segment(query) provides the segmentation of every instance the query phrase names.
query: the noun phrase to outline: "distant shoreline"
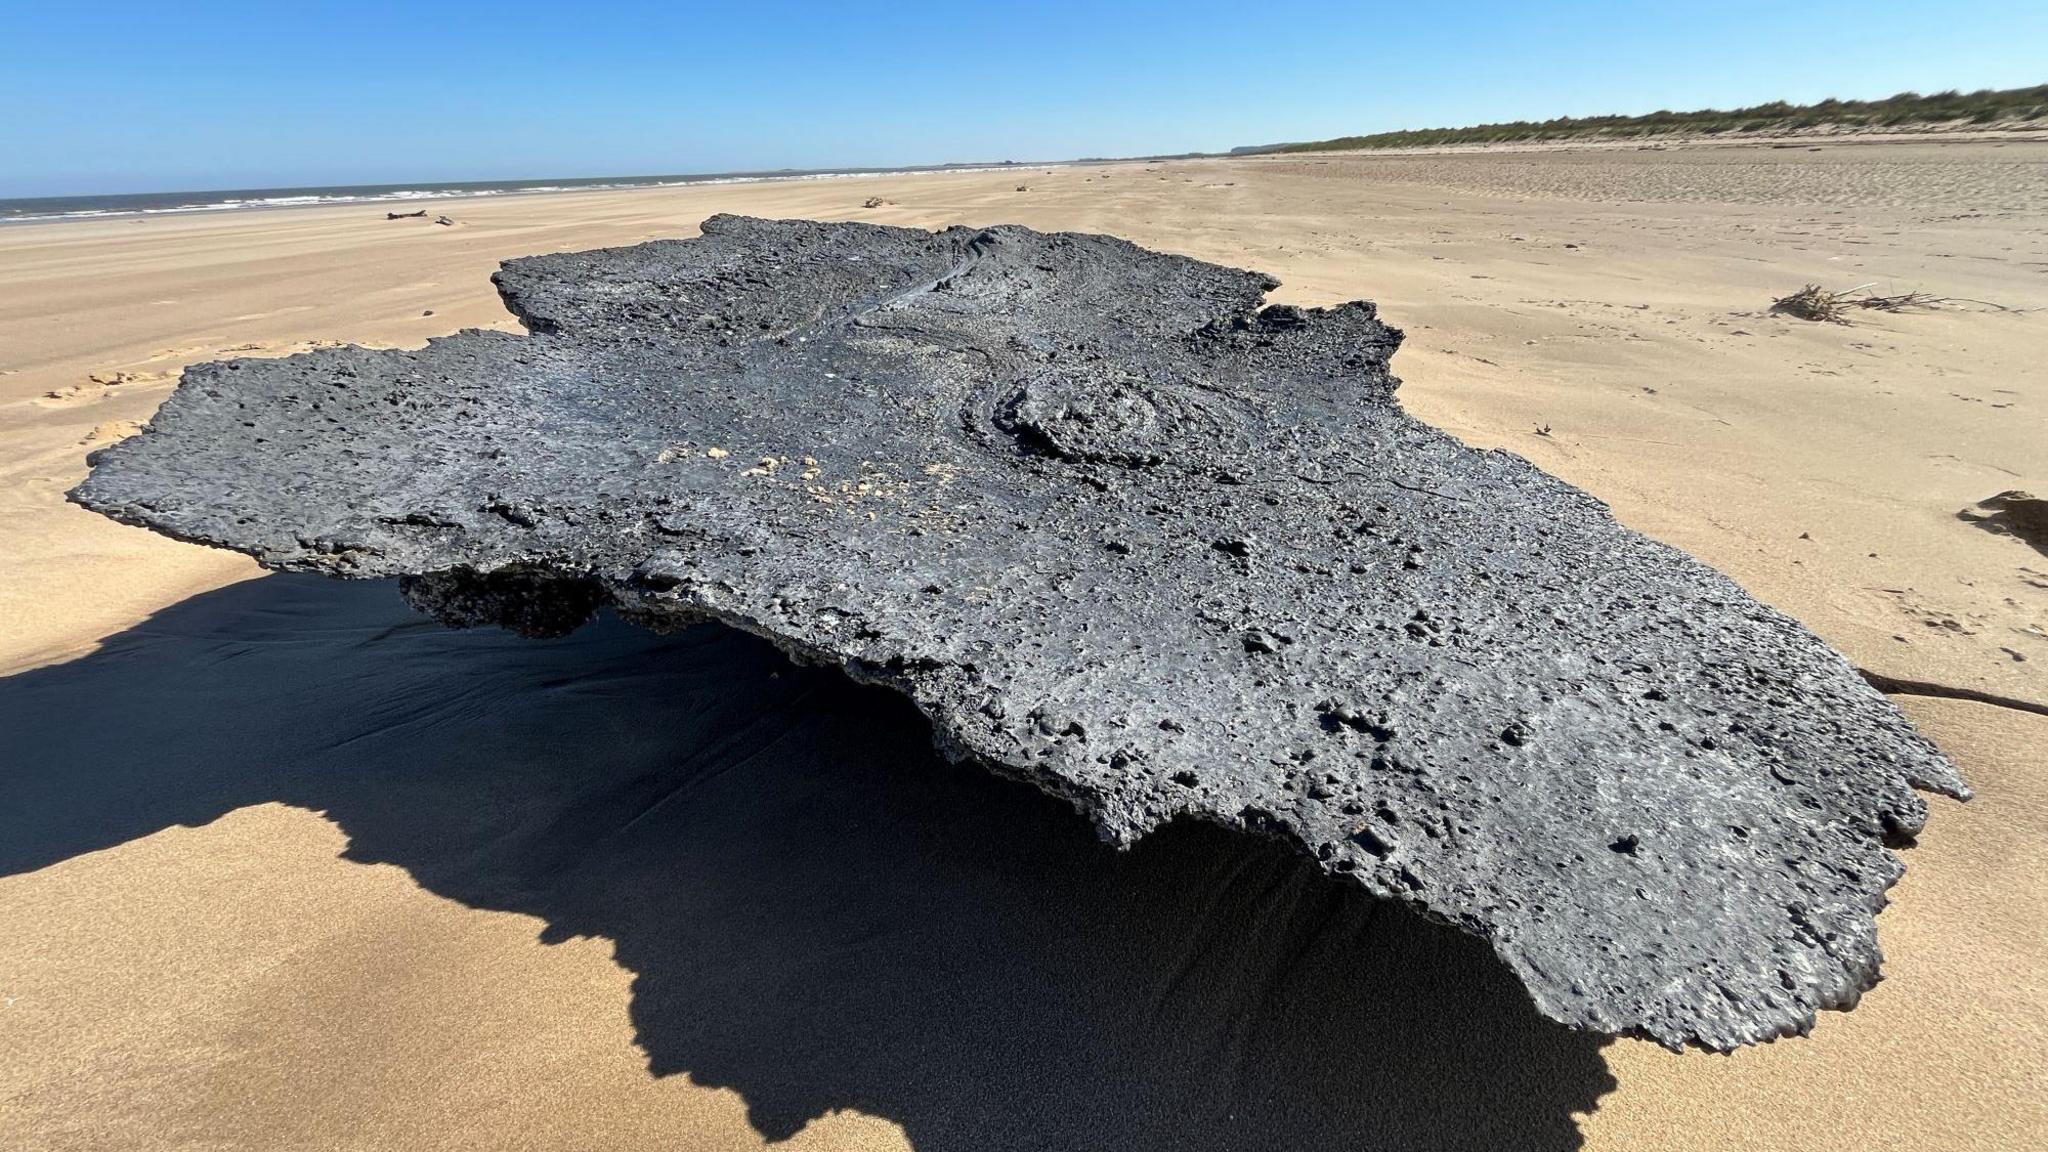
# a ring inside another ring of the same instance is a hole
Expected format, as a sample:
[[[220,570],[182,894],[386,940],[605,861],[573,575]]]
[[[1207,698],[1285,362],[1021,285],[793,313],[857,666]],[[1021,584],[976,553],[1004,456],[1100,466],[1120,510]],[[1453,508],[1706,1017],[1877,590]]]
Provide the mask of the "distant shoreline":
[[[0,225],[353,204],[416,204],[446,200],[583,191],[607,191],[730,184],[1037,169],[1086,162],[1058,161],[807,170],[774,170],[719,173],[485,181],[444,181],[111,194],[0,199]]]
[[[1861,126],[1829,124],[1786,130],[1705,132],[1682,127],[1642,136],[1592,132],[1545,137],[1463,138],[1361,145],[1348,140],[1241,148],[1223,152],[915,166],[482,181],[441,181],[12,198],[0,198],[0,226],[191,215],[216,212],[362,204],[415,205],[440,201],[523,195],[986,172],[1198,160],[1270,160],[1339,153],[1395,157],[1578,151],[1653,150],[1710,147],[1789,147],[1834,144],[2048,142],[2048,120],[2030,119],[1999,124]],[[1422,133],[1394,133],[1386,136],[1418,136]]]

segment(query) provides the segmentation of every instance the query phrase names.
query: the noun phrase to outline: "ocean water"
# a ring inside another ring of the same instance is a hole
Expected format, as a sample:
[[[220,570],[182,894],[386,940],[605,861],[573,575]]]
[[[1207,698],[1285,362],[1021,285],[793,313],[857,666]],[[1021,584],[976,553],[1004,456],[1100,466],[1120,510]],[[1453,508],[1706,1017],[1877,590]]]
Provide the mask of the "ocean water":
[[[865,175],[984,171],[1025,166],[1007,162],[997,164],[806,171],[787,170],[678,175],[465,182],[453,182],[223,190],[0,199],[0,224],[41,221],[192,213],[350,203],[395,203],[581,190],[627,189],[774,180],[819,180]]]

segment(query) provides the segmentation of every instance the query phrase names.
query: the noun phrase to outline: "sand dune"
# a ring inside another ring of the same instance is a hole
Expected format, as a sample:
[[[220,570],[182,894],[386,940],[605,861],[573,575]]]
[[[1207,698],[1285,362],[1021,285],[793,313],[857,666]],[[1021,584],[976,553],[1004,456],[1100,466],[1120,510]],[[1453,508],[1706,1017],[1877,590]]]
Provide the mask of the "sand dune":
[[[690,1147],[1105,1146],[2030,1148],[2048,1140],[2048,799],[2039,764],[2048,718],[1957,700],[1902,701],[1979,789],[1970,806],[1941,802],[1881,925],[1889,980],[1812,1036],[1721,1059],[1577,1037],[1540,1022],[1470,944],[1306,882],[1280,859],[1193,832],[1120,859],[1100,852],[1055,806],[931,759],[907,709],[714,632],[658,640],[609,626],[550,645],[431,628],[381,589],[261,579],[247,562],[121,528],[61,502],[90,449],[144,421],[187,362],[336,341],[410,345],[466,325],[512,327],[487,285],[501,257],[688,233],[710,212],[1088,229],[1279,275],[1290,303],[1372,297],[1409,338],[1395,362],[1409,410],[1480,446],[1507,446],[1611,502],[1623,520],[1712,562],[1882,675],[2048,702],[2048,562],[2022,538],[1985,531],[1955,514],[2003,490],[2048,491],[2048,382],[2036,355],[2048,292],[2048,150],[2018,143],[1432,157],[1322,156],[503,198],[445,205],[459,229],[342,207],[0,229],[0,661],[0,910],[0,1144],[12,1147]],[[1841,288],[1868,280],[1984,302],[1825,326],[1763,315],[1768,299],[1813,280]]]

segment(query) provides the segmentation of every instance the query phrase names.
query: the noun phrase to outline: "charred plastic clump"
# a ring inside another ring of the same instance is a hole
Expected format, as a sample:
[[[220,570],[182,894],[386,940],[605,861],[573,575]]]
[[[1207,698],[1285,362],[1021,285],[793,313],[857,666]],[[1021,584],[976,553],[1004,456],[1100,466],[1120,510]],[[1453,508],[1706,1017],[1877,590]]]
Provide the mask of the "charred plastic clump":
[[[442,620],[558,635],[606,605],[653,627],[714,618],[905,692],[931,720],[940,747],[1068,798],[1110,840],[1127,843],[1170,820],[1194,818],[1283,838],[1333,873],[1487,939],[1551,1017],[1580,1027],[1724,1049],[1807,1029],[1818,1009],[1849,1005],[1878,975],[1874,916],[1902,867],[1883,842],[1925,823],[1917,787],[1964,795],[1955,770],[1832,650],[1707,567],[1617,525],[1602,504],[1507,453],[1473,451],[1402,413],[1387,366],[1400,338],[1368,305],[1261,308],[1272,279],[1086,236],[1005,227],[940,231],[715,217],[699,239],[511,261],[496,280],[528,336],[471,330],[416,351],[348,349],[193,367],[147,433],[103,451],[73,498],[120,520],[247,552],[272,567],[407,580],[406,595]]]

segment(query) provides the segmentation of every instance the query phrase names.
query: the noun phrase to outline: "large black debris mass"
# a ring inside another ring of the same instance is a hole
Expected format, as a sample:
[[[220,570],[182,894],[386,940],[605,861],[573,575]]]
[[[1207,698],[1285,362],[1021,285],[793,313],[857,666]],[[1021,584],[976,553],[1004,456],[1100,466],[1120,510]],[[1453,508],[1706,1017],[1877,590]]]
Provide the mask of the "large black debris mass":
[[[271,567],[405,580],[408,598],[447,622],[563,634],[606,605],[655,628],[714,618],[906,693],[929,718],[941,748],[1064,797],[1117,843],[1186,817],[1284,838],[1336,873],[1489,940],[1547,1015],[1576,1026],[1722,1050],[1809,1028],[1818,1009],[1848,1007],[1878,976],[1874,917],[1902,868],[1885,844],[1923,826],[1921,788],[1966,795],[1955,769],[1835,652],[1710,568],[1617,525],[1600,502],[1503,451],[1477,452],[1403,414],[1387,364],[1401,337],[1365,302],[1325,310],[1261,304],[1275,280],[1100,238],[1005,227],[940,231],[715,217],[696,239],[510,261],[496,283],[530,335],[467,331],[415,351],[349,349],[194,366],[146,433],[100,453],[74,499],[124,522],[249,553]]]

